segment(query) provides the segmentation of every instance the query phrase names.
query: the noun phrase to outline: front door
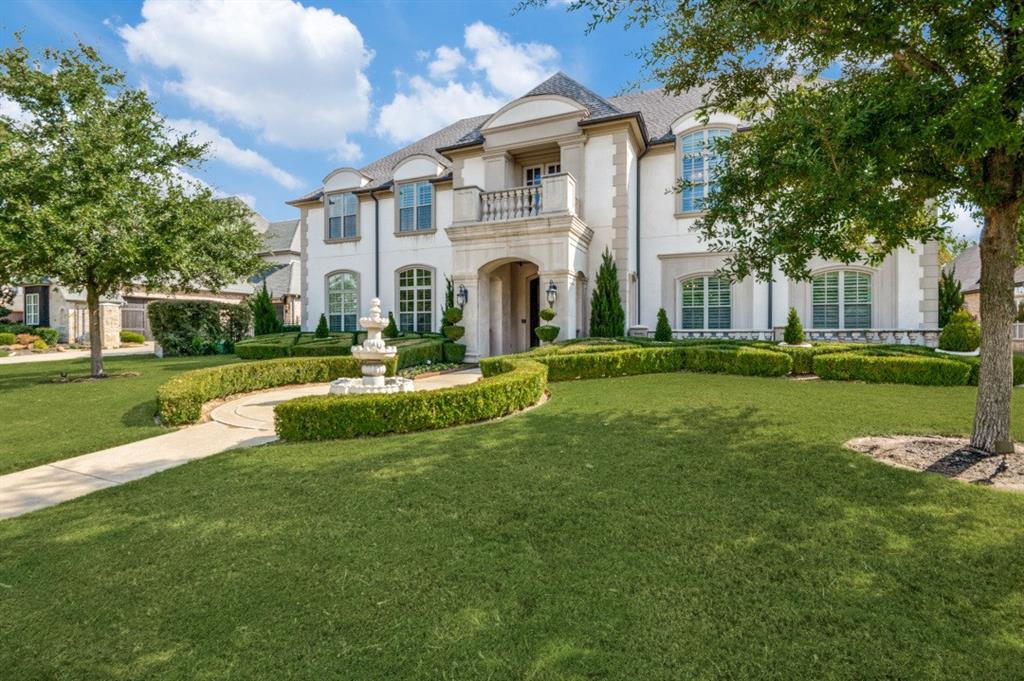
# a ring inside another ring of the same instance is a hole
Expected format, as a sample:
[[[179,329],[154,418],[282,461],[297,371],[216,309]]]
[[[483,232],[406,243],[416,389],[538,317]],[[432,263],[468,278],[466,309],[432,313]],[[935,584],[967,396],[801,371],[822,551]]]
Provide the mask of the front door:
[[[535,347],[539,345],[539,340],[534,331],[540,324],[539,311],[540,307],[539,303],[540,295],[540,281],[539,277],[535,277],[529,280],[529,343],[530,347]]]

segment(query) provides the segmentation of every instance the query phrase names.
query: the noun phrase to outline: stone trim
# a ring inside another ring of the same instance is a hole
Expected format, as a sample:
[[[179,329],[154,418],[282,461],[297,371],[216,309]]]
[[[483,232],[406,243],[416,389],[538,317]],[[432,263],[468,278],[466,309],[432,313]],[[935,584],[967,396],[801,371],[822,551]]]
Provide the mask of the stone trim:
[[[300,327],[307,330],[309,310],[308,283],[308,259],[309,249],[308,226],[308,213],[309,209],[308,204],[300,209],[300,241],[301,245],[300,262],[300,293],[303,304],[301,308]]]
[[[613,255],[618,271],[621,298],[624,302],[627,320],[632,317],[630,313],[629,276],[629,196],[628,139],[625,131],[620,130],[613,133],[613,164],[614,168],[612,202],[614,212],[612,222],[612,247]]]
[[[938,296],[938,284],[940,276],[940,268],[938,264],[938,258],[939,246],[938,242],[933,240],[923,244],[919,260],[923,273],[919,281],[919,286],[922,297],[919,304],[919,308],[922,314],[922,320],[923,328],[938,328],[939,305]]]

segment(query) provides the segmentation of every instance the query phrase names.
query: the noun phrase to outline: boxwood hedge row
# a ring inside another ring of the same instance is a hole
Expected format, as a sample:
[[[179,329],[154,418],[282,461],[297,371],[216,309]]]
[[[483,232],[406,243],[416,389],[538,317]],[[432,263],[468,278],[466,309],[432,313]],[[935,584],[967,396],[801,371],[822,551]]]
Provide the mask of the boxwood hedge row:
[[[892,356],[848,352],[818,355],[813,361],[814,373],[824,380],[857,380],[876,383],[896,383],[941,386],[968,385],[972,370],[971,364],[953,360],[918,356],[914,355]]]
[[[315,358],[288,358],[233,364],[185,372],[164,383],[158,390],[158,404],[161,421],[167,425],[180,425],[201,420],[203,404],[211,400],[222,398],[235,394],[288,385],[325,382],[341,377],[357,377],[361,375],[359,361],[350,357],[319,357]],[[393,359],[388,368],[388,375],[394,375],[396,368]]]
[[[543,364],[527,359],[497,361],[491,365],[492,374],[477,383],[439,390],[386,395],[326,396],[301,397],[275,406],[276,431],[285,441],[324,440],[437,429],[500,417],[519,411],[537,403],[546,391],[547,369]]]

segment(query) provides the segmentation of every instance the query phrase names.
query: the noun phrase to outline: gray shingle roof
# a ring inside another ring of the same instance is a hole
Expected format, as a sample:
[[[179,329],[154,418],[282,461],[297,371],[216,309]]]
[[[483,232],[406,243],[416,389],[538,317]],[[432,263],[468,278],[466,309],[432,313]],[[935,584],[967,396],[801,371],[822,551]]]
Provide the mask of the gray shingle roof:
[[[261,290],[265,278],[268,292],[272,298],[279,298],[284,295],[291,295],[296,296],[300,295],[301,289],[299,277],[300,271],[298,263],[293,262],[286,264],[275,264],[262,272],[250,278],[248,282],[253,291]]]
[[[673,139],[670,126],[678,117],[699,108],[705,89],[693,90],[678,96],[668,96],[661,88],[609,98],[604,98],[559,71],[524,95],[524,97],[551,95],[563,96],[578,102],[588,110],[583,122],[592,123],[638,113],[652,144]],[[446,168],[450,168],[450,162],[436,150],[479,144],[484,141],[480,129],[492,113],[460,120],[420,140],[371,163],[361,168],[361,172],[373,180],[364,190],[389,187],[395,166],[406,157],[416,154],[425,154],[435,159]],[[324,195],[321,187],[290,201],[294,203],[319,200]]]
[[[294,219],[269,223],[264,236],[265,242],[265,247],[267,251],[292,251],[299,252],[299,245],[296,239],[299,225],[299,219]]]
[[[952,271],[956,279],[960,282],[962,292],[976,291],[980,289],[981,264],[979,246],[975,245],[968,248],[943,268],[947,273]],[[1019,285],[1024,284],[1024,265],[1015,269],[1014,278],[1015,284]]]

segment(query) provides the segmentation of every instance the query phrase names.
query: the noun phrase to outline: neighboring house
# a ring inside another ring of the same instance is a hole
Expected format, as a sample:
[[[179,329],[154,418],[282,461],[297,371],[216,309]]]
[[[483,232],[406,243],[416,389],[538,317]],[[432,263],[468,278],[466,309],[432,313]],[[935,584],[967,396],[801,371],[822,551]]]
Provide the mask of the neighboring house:
[[[964,296],[964,308],[980,321],[980,278],[981,270],[980,251],[978,246],[974,245],[965,250],[944,268],[948,272],[952,272],[961,285],[961,290]],[[1014,275],[1015,289],[1015,300],[1018,310],[1024,302],[1024,266],[1016,268]]]
[[[671,97],[659,89],[605,99],[560,72],[493,114],[463,119],[362,168],[338,168],[327,175],[321,187],[288,203],[301,211],[303,328],[310,331],[324,312],[333,330],[352,330],[375,295],[407,331],[436,331],[440,325],[446,275],[468,296],[463,322],[469,359],[524,350],[537,342],[533,333],[549,287],[557,289],[555,306],[561,339],[587,335],[593,283],[604,249],[613,252],[628,325],[633,333],[646,333],[655,326],[658,309],[664,306],[677,336],[704,335],[767,337],[784,324],[789,307],[795,307],[812,336],[934,343],[937,320],[938,244],[919,244],[897,251],[878,266],[843,264],[821,260],[810,262],[812,281],[789,281],[779,272],[771,283],[748,279],[732,282],[717,276],[726,254],[710,252],[693,230],[717,160],[707,145],[713,138],[734,133],[741,123],[735,116],[715,114],[706,123],[699,120],[700,91]],[[680,194],[671,190],[681,176],[695,185]]]
[[[299,221],[295,219],[272,223],[253,212],[253,228],[265,236],[266,250],[259,255],[268,263],[267,269],[250,279],[231,284],[216,292],[205,290],[181,292],[147,288],[143,285],[126,289],[102,300],[101,311],[105,333],[105,346],[116,345],[120,330],[138,331],[151,339],[147,307],[150,302],[163,299],[202,300],[239,304],[263,286],[264,278],[279,318],[286,324],[297,324],[301,314],[300,279]],[[89,331],[87,304],[84,290],[73,290],[47,279],[23,287],[23,307],[25,324],[49,326],[57,330],[63,342],[86,341]]]
[[[22,287],[14,287],[14,297],[10,302],[5,305],[0,303],[0,307],[4,307],[10,311],[7,315],[0,314],[0,318],[6,319],[12,323],[21,323],[24,318],[24,293]]]

